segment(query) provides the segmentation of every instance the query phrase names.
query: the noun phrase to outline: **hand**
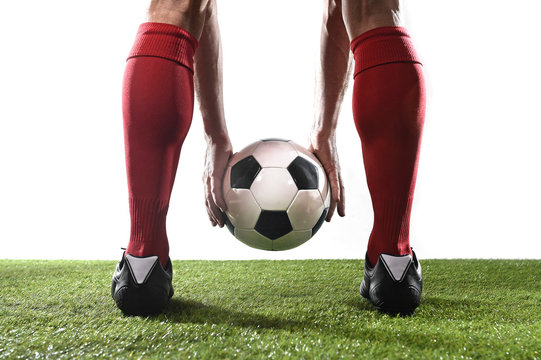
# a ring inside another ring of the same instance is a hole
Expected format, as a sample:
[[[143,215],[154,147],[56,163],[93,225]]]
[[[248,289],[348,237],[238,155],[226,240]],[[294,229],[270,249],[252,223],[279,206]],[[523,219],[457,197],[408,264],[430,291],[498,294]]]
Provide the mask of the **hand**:
[[[336,147],[336,140],[335,135],[325,135],[317,133],[313,133],[310,137],[310,143],[309,150],[315,154],[323,166],[328,176],[331,190],[331,198],[330,207],[326,219],[328,223],[331,219],[337,207],[338,209],[338,213],[341,217],[345,216],[345,195],[343,183],[341,175],[338,155]]]
[[[224,227],[224,222],[222,213],[227,209],[222,190],[222,183],[225,171],[230,157],[232,153],[232,148],[229,137],[221,138],[207,139],[207,148],[205,156],[205,167],[203,175],[203,181],[205,189],[205,199],[208,216],[212,226]]]

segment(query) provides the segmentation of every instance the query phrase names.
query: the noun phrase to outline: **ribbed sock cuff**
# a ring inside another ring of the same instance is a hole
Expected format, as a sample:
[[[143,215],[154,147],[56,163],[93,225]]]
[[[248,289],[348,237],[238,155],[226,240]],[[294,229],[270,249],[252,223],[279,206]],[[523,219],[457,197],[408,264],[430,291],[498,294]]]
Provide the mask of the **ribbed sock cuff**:
[[[129,200],[129,204],[131,220],[131,227],[130,242],[141,243],[146,243],[149,245],[159,243],[164,241],[167,242],[166,227],[166,218],[169,206],[168,202],[160,199],[138,199],[130,197]]]
[[[127,59],[140,56],[147,56],[164,58],[175,62],[188,68],[193,72],[194,55],[198,45],[197,39],[181,27],[172,24],[147,22],[140,25],[137,33],[135,42]]]
[[[413,200],[413,196],[405,199],[375,199],[374,208],[374,226],[369,240],[367,254],[371,264],[375,265],[381,253],[385,253],[393,255],[400,255],[411,254],[410,239],[409,240],[410,218]]]
[[[355,38],[351,43],[351,50],[354,56],[355,62],[354,78],[361,72],[372,67],[388,63],[401,62],[411,62],[421,64],[410,37],[406,29],[402,27],[391,26],[376,28],[368,31]]]
[[[391,243],[404,241],[409,242],[409,228],[413,197],[409,197],[405,199],[392,199],[378,200],[377,208],[379,213],[375,215],[375,226],[378,227],[385,239],[391,240]]]

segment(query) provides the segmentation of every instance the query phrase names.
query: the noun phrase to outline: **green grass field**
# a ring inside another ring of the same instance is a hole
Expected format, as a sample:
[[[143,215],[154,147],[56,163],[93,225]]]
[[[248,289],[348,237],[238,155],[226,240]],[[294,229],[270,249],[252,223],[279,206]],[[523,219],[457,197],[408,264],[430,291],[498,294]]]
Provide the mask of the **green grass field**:
[[[364,262],[352,260],[266,261],[174,261],[174,284],[176,293],[164,314],[145,318],[123,316],[110,296],[110,280],[115,263],[103,261],[32,261],[0,260],[0,358],[19,359],[38,358],[63,359],[86,358],[199,358],[203,359],[226,358],[270,359],[292,358],[313,359],[356,358],[378,359],[411,358],[541,359],[541,261],[461,260],[422,260],[425,281],[421,306],[412,317],[393,317],[379,313],[358,294]]]

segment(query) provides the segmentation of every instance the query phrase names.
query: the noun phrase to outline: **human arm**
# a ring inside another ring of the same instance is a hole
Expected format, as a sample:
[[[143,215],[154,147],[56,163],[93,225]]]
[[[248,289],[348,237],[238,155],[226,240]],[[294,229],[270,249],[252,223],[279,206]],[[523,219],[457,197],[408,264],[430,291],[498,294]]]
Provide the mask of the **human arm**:
[[[341,0],[325,0],[321,37],[320,56],[320,61],[317,72],[315,118],[310,137],[310,150],[315,153],[321,162],[329,178],[331,189],[331,205],[326,220],[330,221],[337,207],[339,216],[345,216],[345,196],[336,144],[336,129],[340,108],[347,86],[351,65],[351,61],[349,49],[349,40],[342,16]]]
[[[213,226],[223,227],[222,211],[227,210],[222,191],[222,181],[232,149],[226,125],[223,102],[222,57],[221,42],[216,10],[216,0],[210,0],[203,29],[195,57],[195,70],[194,83],[200,106],[207,146],[205,157],[205,167],[203,177],[205,192],[205,199],[208,216]]]

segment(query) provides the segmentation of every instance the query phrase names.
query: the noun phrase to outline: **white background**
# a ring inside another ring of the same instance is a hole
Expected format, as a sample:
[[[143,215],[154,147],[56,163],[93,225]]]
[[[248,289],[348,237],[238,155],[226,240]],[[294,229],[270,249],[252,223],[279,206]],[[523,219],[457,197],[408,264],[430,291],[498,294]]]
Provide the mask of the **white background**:
[[[121,108],[121,84],[125,60],[139,24],[144,21],[148,0],[46,1],[2,1],[0,28],[0,258],[37,258],[118,259],[129,237],[129,219]],[[539,1],[454,1],[413,0],[404,5],[404,19],[423,60],[428,92],[428,106],[411,227],[411,243],[421,258],[541,258],[541,164],[541,111],[540,28],[537,21],[541,8]],[[236,151],[260,137],[285,137],[305,145],[313,117],[315,63],[318,53],[321,5],[317,0],[241,1],[218,1],[224,53],[224,81],[226,112],[231,138]],[[210,227],[204,207],[201,179],[205,147],[200,116],[197,110],[182,152],[167,223],[172,259],[226,259],[363,258],[372,222],[372,209],[364,175],[360,143],[351,116],[351,82],[342,110],[338,132],[338,144],[347,192],[347,216],[324,225],[316,237],[297,249],[279,253],[251,249],[236,240],[224,229]]]

